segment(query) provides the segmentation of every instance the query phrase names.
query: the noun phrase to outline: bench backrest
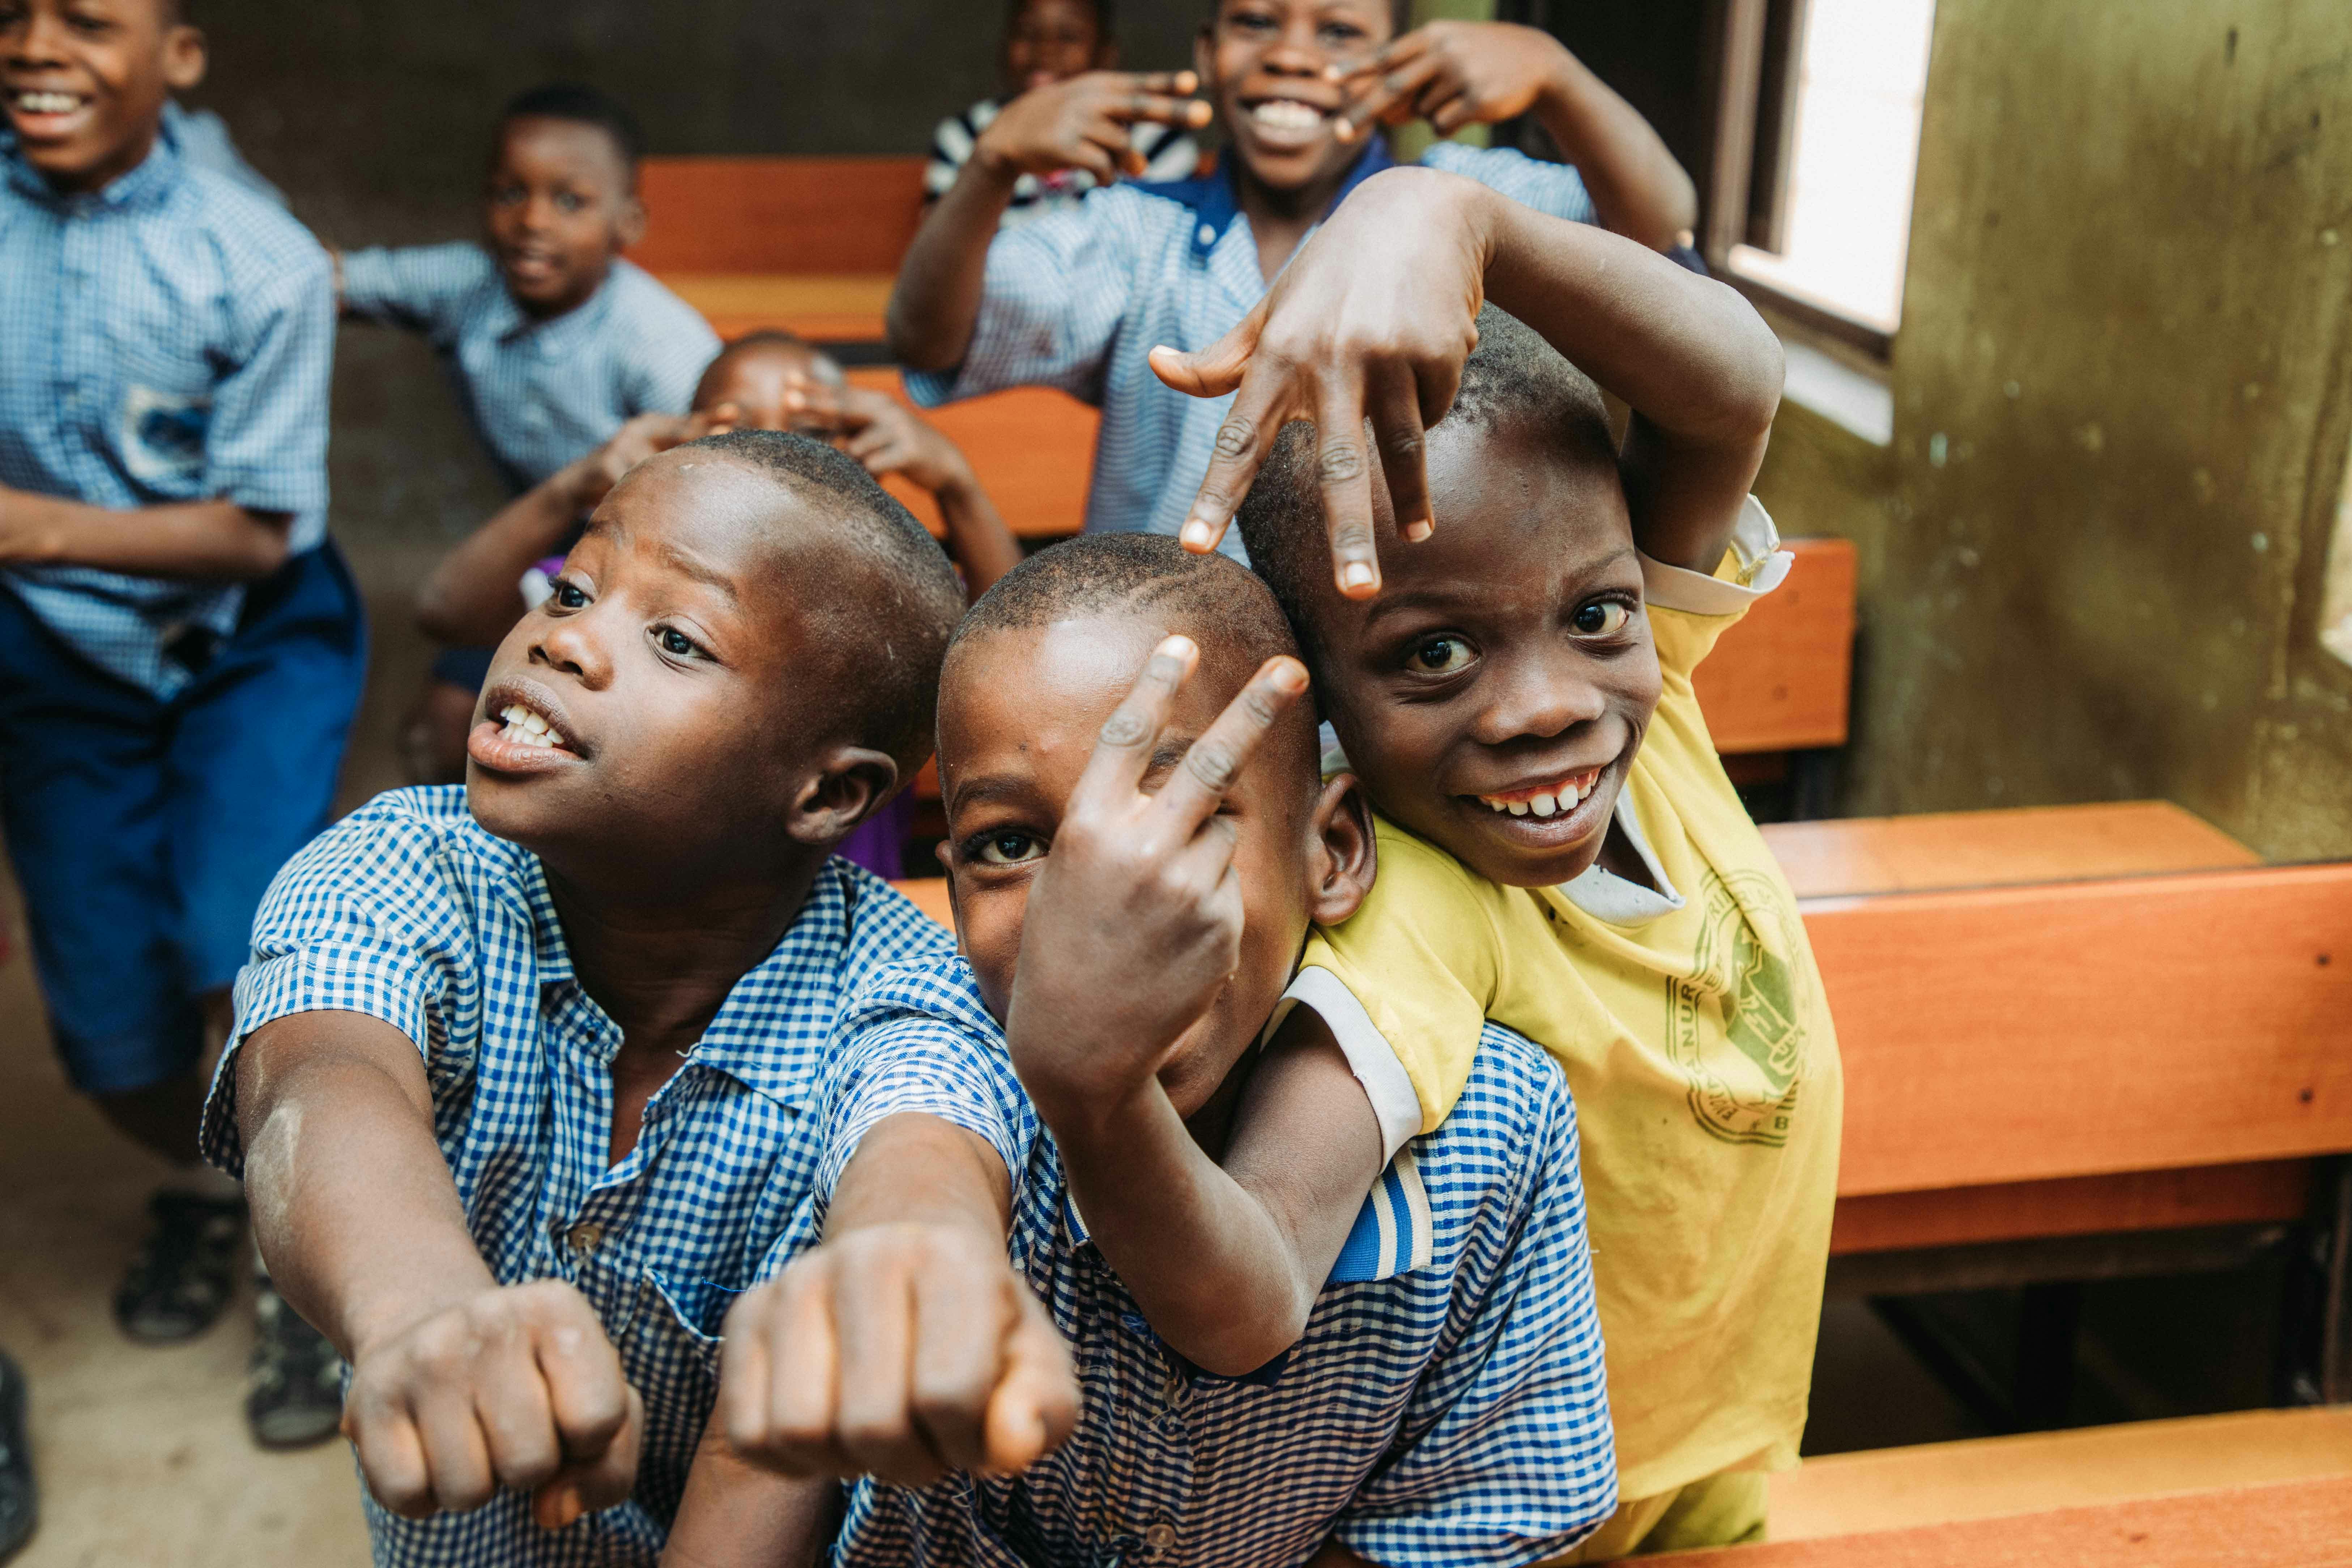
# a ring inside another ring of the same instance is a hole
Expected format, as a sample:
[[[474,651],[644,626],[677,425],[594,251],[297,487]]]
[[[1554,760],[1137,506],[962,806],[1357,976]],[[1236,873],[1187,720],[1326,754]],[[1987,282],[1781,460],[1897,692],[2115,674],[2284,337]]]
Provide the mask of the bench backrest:
[[[629,253],[635,262],[656,273],[893,273],[921,217],[921,157],[654,157],[641,164],[640,193],[649,217],[647,237]]]

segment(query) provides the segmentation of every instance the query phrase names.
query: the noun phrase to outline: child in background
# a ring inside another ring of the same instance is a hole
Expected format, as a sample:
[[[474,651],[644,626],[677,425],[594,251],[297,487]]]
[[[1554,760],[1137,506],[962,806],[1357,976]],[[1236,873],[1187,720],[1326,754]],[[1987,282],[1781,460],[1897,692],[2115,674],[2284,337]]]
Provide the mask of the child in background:
[[[524,493],[446,556],[418,593],[418,621],[426,635],[452,647],[495,645],[526,611],[542,601],[581,521],[630,468],[658,451],[728,428],[793,430],[835,440],[878,478],[898,472],[933,494],[940,508],[950,554],[961,567],[968,595],[977,596],[1021,558],[1019,547],[957,447],[929,424],[882,394],[849,386],[839,366],[817,347],[786,331],[763,331],[747,334],[722,351],[703,374],[688,416],[637,415],[605,444]],[[409,727],[413,771],[421,776],[462,781],[475,692],[446,687],[434,691]],[[896,801],[854,833],[840,853],[888,879],[902,873],[899,846],[906,826],[904,801]]]
[[[171,0],[129,0],[100,9],[64,0],[0,0],[0,66],[7,123],[0,143],[0,816],[29,911],[35,963],[67,1074],[120,1131],[183,1172],[152,1201],[152,1228],[113,1300],[120,1326],[142,1342],[181,1341],[205,1331],[228,1304],[241,1252],[243,1205],[234,1184],[201,1167],[194,1135],[207,1048],[227,1027],[228,986],[245,958],[254,911],[272,875],[326,820],[365,667],[360,601],[327,531],[326,410],[334,327],[330,263],[318,243],[278,206],[185,156],[167,114],[168,95],[202,79],[206,44]],[[265,1288],[247,1421],[264,1443],[315,1441],[334,1429],[339,1373],[332,1352]]]
[[[925,203],[936,202],[953,185],[981,136],[1013,99],[1088,72],[1115,69],[1118,59],[1110,0],[1010,0],[1003,58],[1003,92],[939,123],[924,178]],[[1097,184],[1094,175],[1081,168],[1021,174],[999,226],[1005,229],[1075,205]],[[1137,128],[1133,143],[1142,179],[1164,182],[1189,178],[1196,173],[1201,155],[1192,138],[1173,124],[1143,124]]]
[[[715,1393],[715,1336],[733,1296],[758,1279],[815,1176],[815,1089],[839,1000],[867,973],[895,959],[946,952],[950,939],[890,889],[829,851],[929,756],[940,658],[963,602],[939,547],[854,461],[798,436],[736,431],[644,461],[607,494],[543,604],[519,622],[498,650],[473,734],[467,786],[392,791],[331,828],[280,874],[257,921],[233,1037],[205,1118],[207,1152],[246,1176],[264,1250],[295,1300],[352,1357],[349,1414],[378,1563],[655,1564]]]
[[[1756,1539],[1764,1530],[1765,1471],[1794,1463],[1805,1417],[1836,1174],[1842,1081],[1832,1027],[1794,897],[1722,771],[1692,689],[1692,672],[1724,631],[1787,571],[1769,519],[1749,495],[1779,399],[1780,347],[1739,296],[1607,235],[1547,218],[1472,183],[1431,171],[1392,171],[1359,189],[1241,329],[1204,354],[1159,360],[1173,384],[1234,398],[1225,444],[1192,514],[1205,550],[1236,495],[1252,558],[1293,617],[1337,742],[1379,809],[1380,883],[1354,918],[1317,932],[1304,957],[1323,1023],[1393,1048],[1424,1126],[1454,1110],[1483,1026],[1502,1022],[1540,1042],[1561,1062],[1582,1111],[1596,1270],[1625,1504],[1585,1549],[1590,1560]],[[1579,364],[1633,410],[1622,453],[1611,438],[1601,395]],[[1416,410],[1444,411],[1424,437]]]
[[[1556,1557],[1607,1515],[1615,1492],[1569,1090],[1535,1047],[1500,1028],[1486,1030],[1460,1112],[1356,1186],[1307,1291],[1313,1311],[1286,1359],[1245,1376],[1212,1376],[1173,1352],[1136,1309],[1133,1272],[1088,1242],[1100,1198],[1214,1157],[1279,1193],[1301,1167],[1333,1168],[1332,1123],[1379,1145],[1337,1053],[1260,1053],[1310,922],[1344,919],[1371,882],[1368,817],[1352,779],[1321,780],[1294,640],[1270,593],[1238,566],[1150,537],[1072,541],[1032,558],[983,598],[959,629],[940,682],[940,769],[953,830],[949,864],[962,955],[909,961],[879,973],[845,1014],[824,1106],[825,1244],[741,1302],[729,1320],[719,1430],[741,1453],[795,1469],[863,1468],[831,1560],[836,1563],[1192,1562],[1522,1565]],[[702,1499],[682,1510],[677,1540],[698,1564],[808,1561],[789,1510],[774,1510],[775,1540],[703,1532]],[[1357,1099],[1320,1124],[1293,1115],[1321,1086]],[[1160,1236],[1167,1270],[1198,1260],[1173,1234]],[[945,1468],[984,1472],[929,1485]]]
[[[556,82],[520,93],[500,112],[485,188],[485,241],[348,252],[338,258],[338,284],[345,317],[421,332],[444,362],[464,411],[509,489],[518,496],[593,452],[639,414],[685,415],[698,380],[720,344],[702,316],[620,253],[642,237],[646,220],[635,191],[643,136],[624,106],[592,87]],[[433,714],[469,710],[489,657],[487,645],[452,647],[435,660],[430,687],[409,720],[411,759],[432,756]]]
[[[1470,176],[1541,211],[1604,226],[1664,250],[1691,225],[1692,187],[1650,127],[1541,31],[1498,24],[1441,24],[1394,39],[1391,0],[1221,0],[1196,43],[1197,83],[1223,121],[1229,142],[1214,173],[1196,179],[1096,190],[1079,205],[1001,236],[997,228],[1022,176],[1078,167],[1103,180],[1142,173],[1134,145],[1141,126],[1205,124],[1210,105],[1174,96],[1193,89],[1195,73],[1150,77],[1098,71],[1023,94],[990,124],[956,182],[928,214],[904,261],[889,310],[889,336],[915,402],[927,406],[1016,384],[1054,385],[1102,410],[1086,527],[1175,533],[1213,457],[1224,402],[1190,400],[1160,384],[1145,361],[1153,345],[1202,350],[1250,312],[1301,242],[1348,192],[1391,162],[1384,137],[1368,131],[1374,117],[1426,106],[1454,121],[1534,112],[1573,159],[1573,166],[1538,163],[1514,152],[1436,144],[1423,162]],[[1415,93],[1397,99],[1361,68],[1382,50],[1411,51]]]

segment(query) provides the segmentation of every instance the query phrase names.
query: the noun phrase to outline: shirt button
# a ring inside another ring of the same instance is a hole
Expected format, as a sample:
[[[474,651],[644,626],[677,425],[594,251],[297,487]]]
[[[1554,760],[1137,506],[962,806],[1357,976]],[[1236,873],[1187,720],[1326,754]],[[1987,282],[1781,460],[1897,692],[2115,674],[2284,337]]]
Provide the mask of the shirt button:
[[[1161,1522],[1150,1526],[1144,1533],[1144,1539],[1148,1546],[1155,1552],[1165,1552],[1175,1545],[1179,1533],[1171,1524]]]
[[[570,1232],[568,1239],[573,1249],[582,1254],[593,1253],[601,1244],[604,1235],[604,1228],[593,1221],[575,1226]]]
[[[1211,226],[1204,224],[1199,229],[1197,235],[1198,243],[1203,247],[1213,246],[1217,238],[1217,231]]]

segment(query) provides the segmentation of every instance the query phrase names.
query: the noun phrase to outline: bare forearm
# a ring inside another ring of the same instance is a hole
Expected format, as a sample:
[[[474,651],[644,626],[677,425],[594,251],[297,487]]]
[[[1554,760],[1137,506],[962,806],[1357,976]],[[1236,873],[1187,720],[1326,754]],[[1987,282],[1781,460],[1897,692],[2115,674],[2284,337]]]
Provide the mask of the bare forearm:
[[[1022,562],[1021,548],[1002,516],[977,480],[968,477],[940,488],[935,494],[947,531],[949,551],[962,569],[968,597],[975,600]]]
[[[887,335],[894,354],[904,366],[921,371],[944,371],[962,363],[982,300],[988,249],[1012,198],[1015,174],[990,169],[976,153],[945,195],[929,209],[902,262],[887,310]]]
[[[1580,175],[1604,226],[1660,251],[1673,247],[1696,222],[1696,193],[1691,180],[1647,120],[1573,57],[1565,57],[1558,73],[1536,102],[1535,114]]]
[[[714,1420],[708,1428],[691,1468],[676,1519],[660,1561],[661,1568],[814,1568],[835,1526],[841,1486],[830,1478],[787,1478],[745,1462],[728,1448]]]
[[[497,1283],[475,1247],[444,1158],[434,1138],[429,1106],[373,1063],[329,1058],[266,1073],[241,1060],[238,1095],[245,1107],[246,1182],[257,1242],[278,1288],[308,1321],[320,1327],[347,1357],[435,1311]]]
[[[829,1239],[868,1226],[900,1224],[949,1225],[987,1229],[1001,1245],[1010,1233],[1010,1177],[993,1149],[976,1135],[929,1114],[907,1113],[886,1118],[866,1133],[837,1183],[826,1214],[825,1236]]]
[[[239,582],[267,577],[287,561],[289,519],[284,514],[255,512],[226,500],[177,503],[120,510],[16,489],[0,489],[0,559],[17,564],[85,565],[131,574],[194,581]]]
[[[416,615],[421,630],[439,642],[460,647],[493,646],[501,640],[526,608],[519,585],[522,575],[532,564],[560,549],[579,514],[577,468],[574,463],[515,500],[448,552],[419,591]]]

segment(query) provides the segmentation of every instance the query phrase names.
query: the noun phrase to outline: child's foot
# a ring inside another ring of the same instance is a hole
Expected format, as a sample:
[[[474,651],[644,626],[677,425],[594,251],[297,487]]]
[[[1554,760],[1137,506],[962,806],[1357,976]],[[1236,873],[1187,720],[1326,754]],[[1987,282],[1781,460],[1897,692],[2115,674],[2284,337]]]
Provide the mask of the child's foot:
[[[208,1197],[167,1190],[151,1198],[152,1228],[114,1297],[114,1312],[121,1328],[132,1339],[149,1342],[174,1342],[198,1335],[215,1321],[231,1297],[247,1210],[242,1199]]]
[[[4,1353],[0,1353],[0,1563],[8,1560],[31,1538],[37,1520],[37,1494],[26,1431],[26,1384],[21,1370]]]
[[[323,1441],[337,1432],[341,1415],[343,1364],[334,1347],[291,1308],[266,1277],[257,1277],[257,1337],[250,1363],[245,1409],[248,1427],[256,1442],[266,1448],[298,1448]]]

